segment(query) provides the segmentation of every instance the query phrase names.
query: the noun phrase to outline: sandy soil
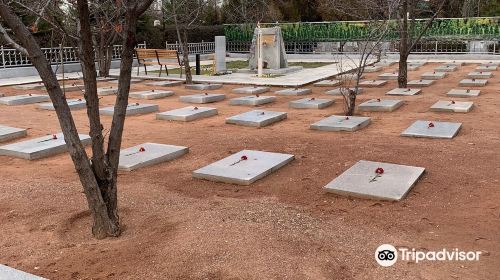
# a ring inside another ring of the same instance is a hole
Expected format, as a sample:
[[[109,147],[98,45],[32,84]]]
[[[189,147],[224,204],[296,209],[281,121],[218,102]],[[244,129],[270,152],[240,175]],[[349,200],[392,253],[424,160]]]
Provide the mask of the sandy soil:
[[[214,104],[219,110],[219,116],[188,123],[157,121],[153,114],[127,118],[123,147],[149,142],[189,146],[190,153],[175,161],[119,175],[119,193],[120,211],[124,232],[120,238],[99,241],[92,238],[86,202],[71,162],[67,154],[31,162],[0,156],[0,263],[52,279],[500,279],[500,172],[498,168],[500,148],[500,72],[495,73],[479,97],[472,99],[476,107],[468,114],[432,113],[428,108],[438,100],[451,100],[444,95],[477,66],[470,64],[424,90],[421,95],[401,98],[406,104],[393,113],[360,113],[372,117],[372,125],[355,133],[320,132],[308,130],[310,124],[329,115],[342,113],[341,97],[333,107],[320,110],[288,109],[288,102],[301,97],[278,97],[278,101],[261,108],[288,112],[288,120],[260,129],[224,124],[224,118],[251,109],[246,107],[228,105],[228,100]],[[394,203],[343,197],[324,193],[323,186],[361,159],[425,167],[428,171],[403,201]],[[242,149],[252,149],[295,154],[296,160],[282,169],[247,187],[193,179],[190,172]],[[374,250],[383,243],[425,250],[455,249],[483,252],[479,262],[424,262],[419,264],[400,262],[389,268],[380,267],[374,260]],[[55,113],[37,109],[35,105],[0,107],[0,124],[29,128],[29,138],[60,131]],[[416,119],[463,122],[463,128],[454,140],[414,139],[398,135]],[[186,106],[178,100],[178,96],[193,93],[175,86],[176,96],[152,101],[163,111]],[[396,87],[396,81],[390,81],[385,87],[364,90],[357,102],[383,97],[385,92]],[[89,133],[85,110],[73,112],[80,133]],[[438,66],[429,63],[418,71],[410,72],[410,78],[419,78],[420,74]],[[333,98],[322,93],[329,88],[314,88],[311,97]],[[114,104],[114,96],[101,98],[102,106]],[[224,86],[219,92],[235,97],[230,90],[235,86]],[[12,88],[1,88],[8,95],[23,93]],[[105,127],[109,128],[111,117],[103,116]],[[142,85],[134,85],[133,90],[152,88]],[[382,72],[366,74],[371,80]],[[69,97],[79,97],[80,93],[70,93]],[[396,69],[396,64],[383,71]]]

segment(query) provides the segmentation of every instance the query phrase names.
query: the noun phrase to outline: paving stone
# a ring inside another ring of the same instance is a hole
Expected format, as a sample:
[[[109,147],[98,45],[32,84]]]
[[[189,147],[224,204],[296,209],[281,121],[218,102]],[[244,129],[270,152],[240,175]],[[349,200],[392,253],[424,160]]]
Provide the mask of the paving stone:
[[[249,185],[258,180],[261,179],[286,165],[294,159],[294,155],[268,152],[251,150],[244,150],[194,171],[192,176],[196,178],[219,182],[242,185]]]
[[[488,80],[482,79],[464,79],[459,82],[459,86],[466,87],[479,87],[486,86],[486,85],[488,82]]]
[[[480,92],[480,90],[464,89],[451,89],[447,94],[447,96],[452,97],[475,97],[479,96]]]
[[[481,72],[490,71],[496,71],[498,67],[499,66],[493,65],[482,65],[475,68],[476,71],[483,71]]]
[[[317,82],[313,84],[313,86],[318,87],[333,87],[337,86],[341,84],[341,81],[339,80],[324,80]]]
[[[0,142],[10,141],[11,140],[19,138],[24,137],[27,135],[27,130],[25,129],[18,128],[0,125]]]
[[[380,71],[384,68],[382,66],[378,66],[374,65],[372,66],[366,66],[364,70],[365,73],[371,73]]]
[[[86,101],[83,99],[68,99],[67,101],[68,107],[69,105],[70,110],[77,110],[86,108]],[[42,103],[38,105],[39,109],[48,110],[54,111],[55,109],[52,102],[47,102],[49,103]]]
[[[432,106],[430,110],[432,111],[439,112],[451,112],[466,113],[472,110],[473,106],[473,102],[451,101],[443,101],[441,100],[432,105]]]
[[[421,78],[424,80],[436,80],[445,78],[447,76],[447,72],[426,72],[421,75]]]
[[[126,116],[131,116],[135,115],[146,114],[158,111],[159,110],[159,106],[154,104],[144,104],[134,103],[128,105],[126,111]],[[112,116],[114,113],[114,106],[109,106],[111,107],[106,107],[99,110],[100,114],[105,115]]]
[[[359,83],[359,85],[365,87],[369,88],[374,87],[378,87],[383,86],[387,84],[387,80],[366,80],[368,81],[363,81]]]
[[[24,90],[45,90],[45,85],[42,83],[32,83],[30,84],[26,84],[18,85],[14,86],[14,88]]]
[[[378,75],[378,78],[381,80],[397,80],[398,78],[398,73],[396,72],[392,72],[390,73],[385,73]]]
[[[133,98],[150,100],[155,99],[159,99],[170,96],[174,95],[174,91],[158,90],[150,90],[146,91],[134,92],[130,93],[130,97]]]
[[[154,82],[149,82],[144,85],[150,86],[161,87],[171,87],[183,85],[184,81],[156,81]]]
[[[230,99],[230,105],[243,105],[254,106],[266,104],[274,102],[277,98],[274,96],[257,96],[251,95],[253,96],[248,96]]]
[[[312,91],[311,89],[305,88],[290,88],[292,89],[287,89],[276,91],[273,93],[280,95],[298,96],[302,95],[306,95],[311,93]]]
[[[364,128],[370,124],[370,118],[366,117],[350,116],[351,117],[343,116],[335,116],[335,115],[321,120],[311,125],[310,128],[314,130],[331,131],[348,131],[352,132]]]
[[[370,199],[394,201],[399,201],[405,197],[410,190],[415,184],[425,171],[425,168],[394,164],[361,160],[333,180],[324,187],[326,191],[340,195],[354,197]],[[380,170],[378,174],[376,170]]]
[[[417,95],[421,93],[421,89],[402,88],[396,88],[386,93],[386,95],[401,96],[410,96]]]
[[[136,78],[131,78],[130,83],[131,84],[141,83],[144,80]],[[118,84],[119,82],[119,80],[112,80],[107,82],[114,84]]]
[[[223,94],[215,94],[204,93],[200,94],[188,95],[182,96],[180,97],[180,101],[190,103],[202,104],[207,103],[211,103],[221,101],[225,99],[227,97]]]
[[[156,114],[156,120],[166,120],[183,121],[187,122],[192,121],[203,118],[214,116],[218,114],[217,108],[187,106],[187,107],[182,108],[168,111]]]
[[[464,64],[464,62],[462,61],[450,61],[452,62],[447,62],[442,65],[446,66],[463,66]]]
[[[263,110],[254,110],[240,114],[227,118],[226,119],[226,123],[230,124],[234,124],[238,125],[256,127],[263,127],[269,125],[273,123],[278,122],[287,118],[287,112],[279,112]]]
[[[434,69],[435,72],[453,72],[457,70],[458,68],[458,66],[456,65],[443,65]]]
[[[50,101],[50,97],[48,95],[32,94],[26,94],[22,95],[18,95],[2,97],[0,99],[0,104],[9,105],[9,106],[22,105],[38,103],[43,102]]]
[[[167,145],[154,143],[144,143],[139,145],[125,149],[120,151],[119,166],[119,170],[132,171],[141,168],[158,164],[164,162],[174,160],[189,152],[189,148],[182,146]]]
[[[259,94],[264,93],[270,90],[269,87],[261,87],[253,86],[255,87],[250,87],[236,88],[232,90],[233,93],[240,94]]]
[[[471,72],[468,74],[468,78],[473,79],[485,79],[493,77],[493,76],[492,72],[484,72],[481,71],[477,72]]]
[[[376,99],[371,99],[359,105],[358,108],[360,111],[381,112],[391,112],[397,109],[403,105],[403,101],[401,100]]]
[[[221,84],[217,84],[203,83],[201,84],[189,84],[185,85],[186,90],[187,89],[196,90],[213,90],[222,88],[223,85]]]
[[[47,280],[47,279],[28,273],[19,270],[0,264],[0,280]]]
[[[434,80],[426,80],[422,79],[420,80],[413,80],[408,82],[407,85],[407,86],[416,87],[427,87],[431,85],[436,81]]]
[[[343,87],[342,87],[326,91],[325,94],[339,96],[343,95],[344,93],[347,94],[347,88]],[[356,88],[348,88],[351,90],[355,92],[357,93],[355,94],[360,94],[363,92],[363,88],[359,88],[359,86],[356,91]]]
[[[329,99],[306,98],[305,98],[301,99],[289,102],[289,106],[290,108],[301,109],[322,109],[330,106],[334,104],[335,100]]]
[[[113,86],[111,86],[107,87],[97,88],[97,92],[99,96],[116,95],[118,91],[118,88]]]
[[[44,136],[32,139],[3,146],[0,147],[0,155],[9,156],[25,159],[32,160],[43,158],[62,153],[66,152],[67,150],[66,142],[64,141],[64,137],[62,133],[56,133],[58,134]],[[79,134],[79,137],[83,145],[90,144],[91,140],[89,136],[83,134]]]
[[[451,139],[456,136],[460,129],[462,124],[458,123],[445,122],[431,121],[417,120],[400,135],[404,136],[413,137],[432,138]]]
[[[340,74],[335,76],[335,78],[341,81],[354,81],[358,78],[356,73],[347,73],[343,74]],[[360,79],[362,79],[366,76],[362,75],[361,75]]]

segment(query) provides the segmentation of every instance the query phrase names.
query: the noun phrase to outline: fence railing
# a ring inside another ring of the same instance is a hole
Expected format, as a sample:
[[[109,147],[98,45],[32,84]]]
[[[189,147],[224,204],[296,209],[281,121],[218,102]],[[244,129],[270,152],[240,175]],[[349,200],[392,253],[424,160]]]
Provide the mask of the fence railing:
[[[188,43],[188,48],[189,54],[205,54],[214,53],[215,51],[215,42],[202,42],[198,43]],[[166,46],[165,44],[167,50],[176,50],[181,54],[183,53],[182,46],[177,42],[175,43],[170,43],[172,44],[166,43]]]

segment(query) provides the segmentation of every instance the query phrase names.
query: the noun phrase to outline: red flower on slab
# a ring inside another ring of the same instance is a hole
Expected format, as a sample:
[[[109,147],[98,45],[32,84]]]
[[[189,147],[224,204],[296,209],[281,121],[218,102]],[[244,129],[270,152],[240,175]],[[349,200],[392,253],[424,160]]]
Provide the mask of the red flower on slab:
[[[380,102],[382,100],[379,98],[377,98],[377,102]]]
[[[140,147],[139,152],[145,152],[145,148],[144,147]]]
[[[56,134],[53,134],[52,137],[53,141],[54,140],[58,139]]]
[[[203,93],[206,95],[208,95],[208,93]]]
[[[135,103],[136,106],[140,105],[138,104],[140,103]]]
[[[198,110],[198,107],[194,107],[194,110]]]
[[[315,100],[315,99],[314,97],[309,100],[313,101]]]
[[[150,91],[155,92],[155,90],[153,89]]]
[[[241,155],[241,160],[246,160],[249,158],[245,155],[243,155],[242,157]]]
[[[349,120],[350,119],[347,115],[345,118],[345,120]]]
[[[451,101],[451,104],[455,104],[455,101]]]
[[[82,99],[78,99],[78,101],[82,101]]]
[[[383,174],[384,173],[384,169],[380,167],[378,167],[375,171],[376,174]]]
[[[260,97],[260,95],[258,94],[256,94],[256,97]]]
[[[431,121],[428,125],[428,128],[431,128],[435,126]]]

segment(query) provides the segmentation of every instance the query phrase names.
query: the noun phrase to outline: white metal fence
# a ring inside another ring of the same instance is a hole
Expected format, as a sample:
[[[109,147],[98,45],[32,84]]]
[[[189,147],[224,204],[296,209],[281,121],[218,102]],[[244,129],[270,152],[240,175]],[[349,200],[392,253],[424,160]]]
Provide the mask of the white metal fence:
[[[203,41],[199,43],[188,43],[188,50],[190,54],[207,54],[214,53],[215,51],[215,42],[203,42]],[[177,50],[181,55],[182,53],[182,47],[178,42],[170,44],[167,41],[166,45],[166,49],[169,50]]]

